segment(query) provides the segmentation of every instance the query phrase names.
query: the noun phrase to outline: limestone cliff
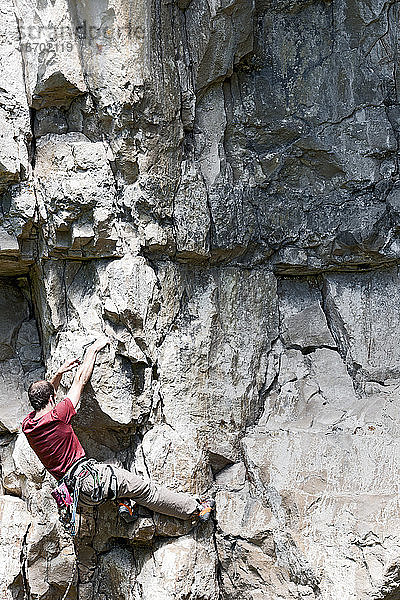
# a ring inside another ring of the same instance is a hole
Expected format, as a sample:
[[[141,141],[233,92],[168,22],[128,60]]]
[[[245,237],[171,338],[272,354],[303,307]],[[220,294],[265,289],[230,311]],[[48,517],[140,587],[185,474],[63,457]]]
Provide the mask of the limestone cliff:
[[[400,354],[400,299],[399,52],[400,4],[394,0],[146,0],[0,0],[0,393],[0,596],[2,600],[56,600],[65,592],[77,552],[80,567],[68,600],[395,600],[400,598],[399,434]],[[76,549],[62,526],[50,490],[53,485],[18,430],[23,415],[29,411],[26,390],[30,381],[52,374],[66,358],[82,355],[83,345],[101,333],[110,337],[112,346],[101,354],[74,425],[89,455],[135,471],[177,490],[214,493],[217,501],[216,521],[193,531],[179,521],[142,510],[140,520],[128,527],[119,521],[113,504],[82,512]]]

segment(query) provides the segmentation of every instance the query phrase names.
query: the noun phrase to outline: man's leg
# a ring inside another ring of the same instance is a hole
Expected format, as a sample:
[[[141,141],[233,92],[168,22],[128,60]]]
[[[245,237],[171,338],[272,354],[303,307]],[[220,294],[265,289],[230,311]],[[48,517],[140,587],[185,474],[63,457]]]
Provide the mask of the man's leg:
[[[135,475],[124,469],[114,468],[114,472],[117,480],[117,496],[120,498],[133,498],[135,502],[159,513],[162,514],[183,519],[188,519],[198,513],[200,502],[192,495],[185,493],[172,491],[163,486],[158,486],[149,480],[145,480]]]
[[[162,486],[158,486],[150,481],[143,479],[124,469],[112,466],[117,485],[117,498],[130,498],[134,499],[136,503],[144,506],[161,514],[179,518],[185,520],[199,514],[200,502],[192,495],[185,493],[174,492]],[[107,494],[111,479],[111,470],[108,465],[99,462],[95,467],[98,472],[101,485]],[[86,493],[90,492],[88,487],[92,478],[88,477],[83,483],[82,492]]]

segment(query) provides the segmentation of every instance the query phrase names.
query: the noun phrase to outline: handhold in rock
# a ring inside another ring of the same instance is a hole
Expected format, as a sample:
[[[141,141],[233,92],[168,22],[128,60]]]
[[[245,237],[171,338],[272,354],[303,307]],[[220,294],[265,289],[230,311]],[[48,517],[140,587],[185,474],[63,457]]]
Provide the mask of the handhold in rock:
[[[59,71],[56,71],[45,80],[37,83],[32,96],[32,106],[36,109],[40,109],[51,106],[56,107],[69,107],[73,99],[84,93],[85,90],[79,88],[72,82],[66,79],[63,73]]]

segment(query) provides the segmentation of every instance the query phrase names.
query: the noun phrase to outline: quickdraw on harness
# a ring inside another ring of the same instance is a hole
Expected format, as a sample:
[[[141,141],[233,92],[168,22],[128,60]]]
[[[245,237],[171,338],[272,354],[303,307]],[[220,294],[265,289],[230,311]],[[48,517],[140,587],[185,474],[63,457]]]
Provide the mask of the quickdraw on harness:
[[[75,475],[76,478],[73,493],[73,498],[71,520],[70,524],[71,528],[71,535],[74,537],[76,534],[76,514],[82,480],[89,475],[88,474],[92,475],[93,479],[93,491],[100,489],[100,484],[98,474],[95,469],[90,468],[89,463],[83,467],[81,471]]]

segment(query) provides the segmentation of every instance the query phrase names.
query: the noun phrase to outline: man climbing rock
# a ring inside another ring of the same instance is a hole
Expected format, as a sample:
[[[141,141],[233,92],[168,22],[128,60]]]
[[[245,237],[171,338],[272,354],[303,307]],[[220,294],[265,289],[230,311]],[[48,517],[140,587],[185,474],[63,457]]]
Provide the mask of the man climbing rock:
[[[65,363],[58,371],[52,381],[37,381],[31,384],[28,390],[29,400],[34,410],[23,421],[22,428],[30,445],[48,471],[75,496],[75,500],[87,505],[99,504],[107,499],[128,499],[119,503],[119,513],[128,522],[136,518],[129,499],[159,513],[183,519],[196,518],[201,521],[207,521],[215,505],[212,499],[200,500],[187,493],[177,493],[143,479],[124,469],[88,459],[70,423],[71,419],[76,413],[83,388],[91,377],[97,355],[109,342],[104,338],[96,341],[88,349],[81,365],[77,359]],[[56,405],[55,396],[63,374],[78,366],[71,388],[66,397]]]

